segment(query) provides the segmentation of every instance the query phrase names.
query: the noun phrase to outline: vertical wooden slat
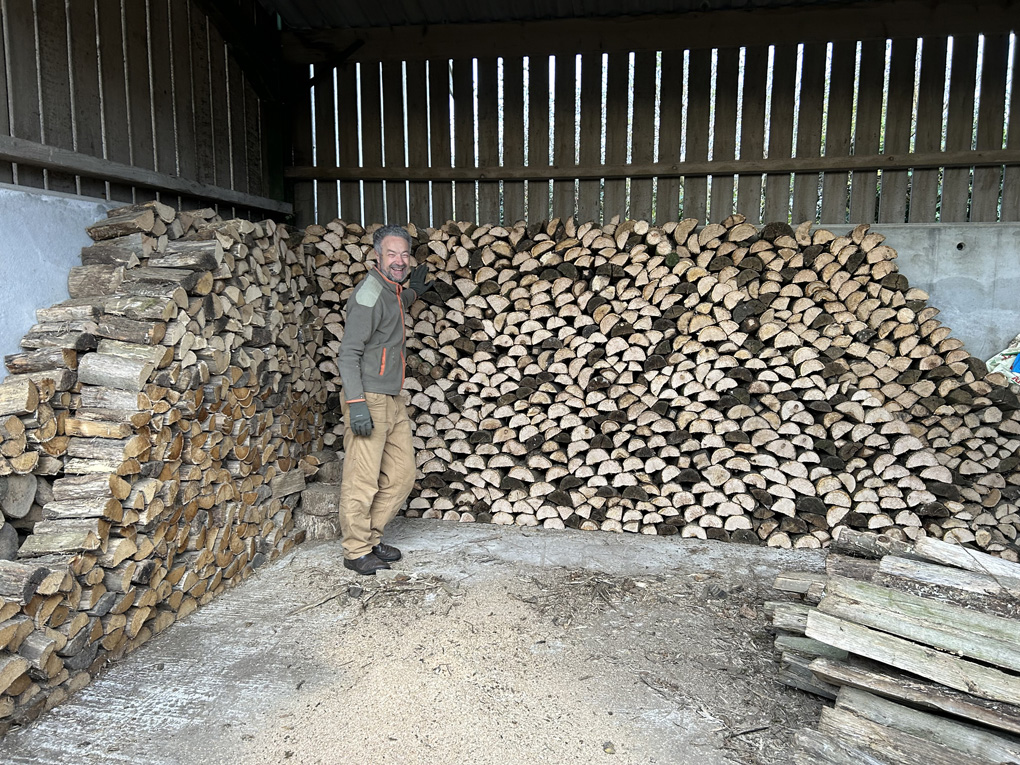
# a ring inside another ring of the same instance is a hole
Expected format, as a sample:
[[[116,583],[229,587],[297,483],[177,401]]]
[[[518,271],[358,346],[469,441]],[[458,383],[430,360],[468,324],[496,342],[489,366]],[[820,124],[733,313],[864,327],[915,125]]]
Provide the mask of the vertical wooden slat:
[[[556,56],[555,62],[554,105],[554,165],[563,169],[575,167],[576,89],[576,58],[572,55],[562,54]],[[575,181],[571,179],[553,181],[553,216],[565,219],[576,214]]]
[[[300,166],[311,166],[313,162],[312,141],[312,122],[311,93],[309,85],[308,66],[295,66],[287,68],[285,85],[289,98],[287,105],[290,115],[292,158],[293,164]],[[292,190],[292,203],[294,207],[295,224],[300,227],[305,227],[315,222],[314,181],[293,181]]]
[[[372,62],[361,64],[360,70],[362,145],[363,166],[367,168],[382,168],[382,126],[379,64]],[[365,226],[384,222],[385,210],[383,191],[383,183],[379,181],[365,182],[363,186]]]
[[[358,146],[357,72],[355,64],[349,63],[337,67],[337,113],[339,136],[339,149],[338,166],[356,169],[359,165]],[[361,207],[361,188],[357,181],[340,182],[340,214],[346,222],[358,222],[362,220]]]
[[[856,63],[856,42],[838,42],[833,44],[830,80],[830,91],[825,141],[825,156],[849,157],[851,143],[854,83]],[[847,220],[849,199],[848,172],[828,172],[823,174],[821,221],[829,224],[842,223]]]
[[[1001,207],[1001,222],[1008,222],[1020,221],[1020,167],[1015,165],[1004,168],[1003,193]],[[1017,46],[1014,37],[1014,66],[1012,74],[1012,81],[1013,85],[1011,93],[1010,118],[1007,137],[1007,148],[1015,150],[1020,149],[1020,85],[1020,46]]]
[[[8,45],[10,86],[11,134],[16,137],[38,142],[42,140],[40,116],[40,97],[37,80],[35,17],[32,0],[7,0],[7,21],[10,26],[8,34]],[[19,163],[17,170],[17,180],[20,185],[35,187],[44,187],[44,171]]]
[[[315,163],[317,167],[328,168],[337,165],[336,132],[337,105],[334,98],[333,79],[334,67],[320,64],[314,67],[315,84],[312,91],[315,131]],[[316,221],[323,226],[339,216],[339,202],[336,181],[331,180],[316,181]]]
[[[535,168],[545,168],[549,166],[549,131],[550,127],[549,80],[549,58],[545,56],[534,56],[529,59],[529,120],[528,165]],[[528,182],[527,197],[527,214],[529,221],[538,222],[548,218],[550,202],[549,184],[544,181],[533,181]]]
[[[684,55],[682,50],[668,50],[662,52],[661,59],[659,154],[659,161],[672,164],[680,163],[682,157],[683,119],[683,97]],[[656,221],[660,224],[678,218],[680,207],[679,201],[681,184],[678,176],[666,177],[660,176],[657,181],[656,208]]]
[[[473,63],[471,59],[458,59],[453,61],[454,133],[455,166],[459,168],[475,168],[474,153],[474,112],[472,91],[473,85]],[[477,221],[476,209],[475,186],[474,182],[459,182],[454,185],[455,218],[460,221]]]
[[[149,80],[147,15],[145,3],[124,3],[124,12],[128,90],[128,107],[130,122],[130,135],[133,165],[147,169],[155,169],[152,122],[151,99]],[[151,198],[153,191],[146,190],[137,192],[139,199]]]
[[[629,75],[629,55],[625,52],[612,52],[608,58],[606,124],[606,163],[610,165],[621,165],[626,163],[628,143],[627,134]],[[626,179],[606,179],[603,204],[603,215],[605,223],[611,221],[615,216],[626,217],[626,204],[627,200]],[[530,116],[534,120],[534,109]]]
[[[654,156],[654,128],[656,53],[651,51],[635,53],[633,93],[633,129],[631,143],[631,161],[636,164],[653,162]],[[653,183],[652,179],[632,179],[630,185],[630,196],[627,217],[634,219],[650,219],[652,215],[652,199]]]
[[[891,57],[889,71],[889,92],[885,128],[884,153],[902,155],[908,152],[911,131],[916,49],[917,41],[913,38],[899,38],[892,41]],[[907,170],[882,171],[881,192],[879,203],[879,223],[904,223],[906,219],[908,185],[909,181]]]
[[[231,181],[231,140],[227,115],[229,104],[227,89],[226,58],[226,47],[220,31],[210,23],[209,33],[210,85],[211,83],[215,171],[216,185],[229,188]]]
[[[250,83],[245,79],[243,97],[244,101],[245,129],[244,141],[245,147],[247,184],[249,193],[256,195],[263,195],[265,187],[263,176],[263,143],[262,120],[259,97]]]
[[[796,157],[816,157],[820,155],[825,76],[826,45],[822,43],[809,43],[804,46],[801,70],[801,88],[799,97],[798,130],[796,152]],[[794,173],[794,191],[791,216],[792,223],[796,224],[804,221],[816,219],[819,193],[819,173]]]
[[[229,89],[229,109],[231,140],[232,166],[232,189],[248,192],[247,136],[245,124],[244,78],[238,63],[233,57],[228,55],[227,61]],[[336,182],[332,183],[335,195]]]
[[[998,150],[1002,148],[1005,112],[1006,75],[1008,67],[1009,39],[1008,34],[986,35],[983,54],[980,99],[976,146],[977,150]],[[975,168],[971,222],[994,222],[998,220],[998,211],[1002,174],[1000,166]],[[1018,87],[1015,81],[1013,87]]]
[[[478,113],[479,167],[494,180],[480,181],[478,187],[478,221],[483,222],[500,223],[499,162],[499,133],[498,76],[497,59],[489,57],[478,58]]]
[[[406,65],[407,77],[407,100],[408,158],[410,167],[419,169],[428,168],[428,116],[426,95],[428,86],[424,61],[408,61]],[[416,225],[424,227],[431,225],[429,185],[427,181],[409,182],[409,202],[408,219]]]
[[[790,157],[792,150],[795,82],[796,74],[796,48],[791,44],[776,47],[773,71],[770,129],[768,154],[770,159],[785,159]],[[788,222],[790,214],[790,193],[791,173],[772,173],[766,175],[765,184],[764,220]]]
[[[714,107],[715,115],[713,157],[722,160],[731,160],[735,159],[739,71],[739,49],[735,48],[718,49]],[[734,212],[734,175],[713,175],[712,180],[712,188],[710,206],[710,214],[714,220],[721,221]]]
[[[193,152],[198,180],[204,183],[215,183],[216,177],[214,147],[212,95],[210,85],[210,67],[209,24],[204,15],[193,7],[190,16],[191,21],[192,85],[195,128],[194,143],[188,147],[181,141],[179,147],[181,155]],[[303,104],[305,97],[303,85],[295,84],[302,88],[302,92],[293,95],[299,104]],[[312,164],[310,155],[307,164]]]
[[[124,164],[131,164],[130,136],[128,129],[128,114],[126,80],[122,34],[121,6],[119,0],[98,0],[99,24],[99,52],[101,60],[102,106],[105,122],[105,155],[107,159]],[[112,199],[128,201],[133,200],[133,190],[128,185],[109,183],[109,194]]]
[[[579,164],[586,169],[598,166],[601,162],[602,53],[587,53],[582,56],[581,64]],[[579,222],[590,221],[601,222],[600,203],[600,191],[601,181],[597,179],[579,180],[578,188],[577,215]]]
[[[707,160],[711,102],[711,51],[702,49],[691,51],[689,62],[688,107],[686,131],[686,158],[690,161],[700,162]],[[687,176],[684,180],[684,198],[683,217],[707,221],[708,205],[708,184],[706,176]]]
[[[162,173],[175,174],[177,169],[173,87],[174,69],[171,48],[171,20],[168,0],[149,0],[150,52],[152,67],[152,95],[155,115],[154,128],[155,139],[156,169]],[[176,58],[188,57],[187,49],[177,49]],[[160,195],[163,201],[170,203],[166,195]]]
[[[947,122],[946,151],[967,151],[972,148],[977,51],[977,36],[954,36]],[[940,209],[940,222],[966,222],[968,218],[971,176],[971,168],[945,168]]]
[[[745,50],[744,75],[742,102],[740,159],[761,159],[764,155],[764,131],[766,87],[768,66],[768,47],[752,47]],[[738,176],[738,211],[745,215],[750,222],[760,223],[762,218],[761,210],[762,194],[762,177],[760,173],[745,173]]]
[[[518,56],[503,59],[503,77],[504,165],[508,167],[522,167],[524,162],[524,118],[523,59]],[[503,181],[503,207],[504,221],[509,225],[525,218],[525,185],[523,181]]]
[[[36,9],[38,26],[42,113],[43,117],[43,138],[46,145],[73,150],[74,144],[71,109],[71,90],[68,63],[67,19],[63,0],[37,0]],[[51,170],[48,174],[47,187],[52,190],[74,194],[78,191],[75,175]]]
[[[183,177],[196,178],[196,130],[195,123],[196,105],[194,93],[192,58],[192,29],[187,6],[175,3],[169,6],[170,16],[170,37],[173,54],[174,84],[174,123],[176,147],[177,170]]]
[[[382,70],[383,92],[383,103],[382,108],[385,142],[385,165],[389,168],[406,168],[404,149],[405,143],[403,118],[404,114],[403,97],[403,74],[401,61],[384,62]],[[408,221],[407,200],[407,186],[405,181],[388,181],[386,185],[386,199],[387,223],[402,225]]]
[[[886,44],[885,40],[869,40],[862,43],[857,118],[854,143],[855,155],[875,155],[879,153],[882,124],[882,110]],[[853,173],[850,204],[851,208],[851,221],[872,223],[877,220],[878,174],[873,170],[860,170]]]
[[[441,170],[451,167],[450,98],[450,63],[446,58],[429,61],[429,110],[431,167]],[[431,187],[433,225],[439,226],[451,219],[453,214],[452,184],[448,181],[433,181]]]
[[[10,26],[10,22],[6,15],[2,4],[0,4],[0,135],[10,135],[10,112],[8,106],[9,91],[8,86],[8,74],[6,66],[6,53],[4,39]],[[13,166],[11,162],[0,161],[0,182],[9,183],[13,182],[14,178]]]
[[[924,38],[918,93],[918,111],[915,134],[915,152],[938,152],[941,148],[941,134],[945,79],[947,38],[943,36]],[[938,168],[924,169],[915,168],[912,177],[909,213],[909,221],[916,223],[930,223],[935,221],[939,190],[939,172]]]

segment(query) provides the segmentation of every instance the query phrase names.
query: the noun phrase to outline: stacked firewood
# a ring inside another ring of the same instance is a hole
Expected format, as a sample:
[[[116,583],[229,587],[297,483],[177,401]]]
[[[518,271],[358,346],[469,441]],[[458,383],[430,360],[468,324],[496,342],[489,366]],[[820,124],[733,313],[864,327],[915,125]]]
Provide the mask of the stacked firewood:
[[[222,221],[210,210],[182,213],[157,203],[117,210],[87,230],[94,241],[69,276],[70,300],[37,312],[39,322],[23,339],[24,352],[5,359],[11,375],[0,386],[0,449],[4,456],[0,505],[19,535],[17,561],[0,561],[0,727],[27,719],[82,685],[108,660],[130,651],[301,540],[292,516],[306,477],[299,460],[319,443],[326,392],[313,361],[320,341],[310,310],[319,290],[305,275],[313,269],[312,256],[272,222]]]
[[[716,225],[687,220],[656,227],[641,221],[579,226],[571,220],[508,228],[449,223],[439,229],[414,230],[416,261],[428,263],[435,286],[411,310],[407,387],[413,415],[421,481],[407,514],[427,517],[714,538],[784,547],[824,547],[838,527],[881,531],[906,540],[929,534],[1017,559],[1020,415],[1017,398],[940,323],[925,294],[896,271],[895,251],[863,224],[845,235],[773,223],[759,230],[737,214]],[[318,309],[326,340],[318,364],[332,394],[341,386],[334,359],[343,333],[345,300],[371,264],[371,235],[360,226],[337,221],[308,230],[305,240],[317,253],[315,276],[323,290]],[[338,408],[330,407],[326,444],[342,445]]]
[[[768,603],[777,632],[776,645],[783,667],[781,678],[788,684],[834,701],[836,706],[823,708],[818,728],[797,733],[796,763],[894,762],[921,765],[1020,761],[1020,642],[1017,638],[1020,586],[1020,565],[926,536],[908,544],[883,536],[844,529],[832,546],[824,574],[781,574],[773,586],[802,600]]]

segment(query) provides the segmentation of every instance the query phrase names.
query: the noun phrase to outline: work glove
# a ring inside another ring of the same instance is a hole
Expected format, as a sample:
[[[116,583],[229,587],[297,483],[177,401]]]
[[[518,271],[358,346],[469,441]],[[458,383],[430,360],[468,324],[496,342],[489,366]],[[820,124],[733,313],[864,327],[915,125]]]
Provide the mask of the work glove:
[[[355,435],[366,437],[370,435],[374,426],[368,406],[365,401],[356,401],[349,404],[348,420],[347,425]]]
[[[418,297],[432,287],[432,282],[426,282],[427,270],[427,264],[420,264],[411,271],[408,282],[408,287],[414,291]]]

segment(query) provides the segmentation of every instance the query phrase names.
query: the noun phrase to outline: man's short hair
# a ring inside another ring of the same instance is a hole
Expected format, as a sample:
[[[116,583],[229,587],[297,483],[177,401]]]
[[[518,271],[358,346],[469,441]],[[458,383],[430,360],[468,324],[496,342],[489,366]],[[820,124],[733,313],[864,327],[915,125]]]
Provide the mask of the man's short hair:
[[[412,240],[410,235],[403,226],[395,225],[386,225],[375,231],[373,237],[373,248],[377,253],[381,253],[382,240],[393,235],[404,239],[407,244],[409,251],[412,246]]]

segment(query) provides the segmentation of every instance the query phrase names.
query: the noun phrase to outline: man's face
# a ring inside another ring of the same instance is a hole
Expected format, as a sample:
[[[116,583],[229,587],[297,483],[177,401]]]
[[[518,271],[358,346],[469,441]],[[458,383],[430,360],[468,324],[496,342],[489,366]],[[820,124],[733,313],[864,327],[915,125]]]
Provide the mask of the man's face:
[[[410,264],[410,254],[408,245],[405,239],[399,236],[388,236],[381,240],[378,263],[379,269],[386,277],[395,282],[402,283],[408,275]]]

